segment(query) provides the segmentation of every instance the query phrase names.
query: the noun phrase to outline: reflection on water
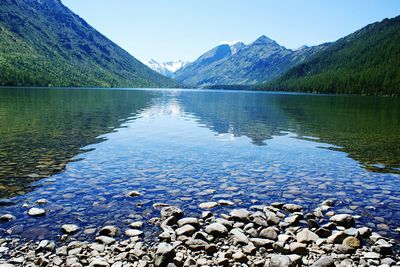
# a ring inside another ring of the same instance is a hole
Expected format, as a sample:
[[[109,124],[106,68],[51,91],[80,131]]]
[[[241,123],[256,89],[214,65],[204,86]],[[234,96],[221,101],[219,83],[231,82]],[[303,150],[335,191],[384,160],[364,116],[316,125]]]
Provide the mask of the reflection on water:
[[[297,202],[314,209],[325,198],[337,198],[340,211],[362,215],[364,222],[381,232],[399,238],[393,230],[400,219],[400,193],[395,186],[400,176],[393,169],[399,167],[400,105],[398,99],[274,94],[240,92],[123,90],[119,91],[101,90],[48,90],[10,89],[0,91],[1,178],[2,196],[13,196],[12,205],[0,207],[0,213],[10,212],[17,217],[15,221],[0,225],[0,235],[14,235],[32,238],[55,237],[60,234],[60,226],[65,223],[76,223],[84,229],[94,229],[106,224],[115,224],[124,229],[133,220],[146,220],[159,214],[152,204],[163,202],[178,205],[189,211],[187,215],[199,213],[198,204],[211,199],[228,199],[242,206],[274,201]],[[22,205],[35,206],[36,199],[47,198],[47,216],[40,218],[30,218]],[[141,191],[142,197],[130,198],[125,195],[130,190]],[[360,165],[378,164],[372,172]],[[34,191],[29,192],[31,179],[36,179]],[[41,176],[53,174],[50,178],[39,180],[34,174]],[[70,162],[71,157],[83,160]],[[21,191],[28,193],[15,197]],[[83,230],[78,236],[85,238]]]
[[[353,158],[373,170],[380,171],[399,172],[400,164],[400,100],[395,98],[344,96],[302,95],[296,94],[266,94],[222,92],[218,93],[208,92],[181,94],[180,98],[186,111],[198,117],[200,122],[218,133],[231,133],[236,136],[248,136],[254,144],[262,145],[267,140],[283,131],[295,132],[299,137],[311,140],[321,140],[339,147]]]
[[[82,152],[81,148],[87,145],[99,142],[104,140],[95,137],[108,132],[121,124],[120,119],[125,119],[129,116],[133,116],[147,105],[152,97],[151,93],[138,92],[132,97],[133,93],[126,91],[115,92],[102,90],[65,90],[43,89],[0,89],[0,190],[0,198],[13,196],[17,194],[23,194],[29,189],[31,182],[47,176],[64,170],[66,163],[74,156]]]

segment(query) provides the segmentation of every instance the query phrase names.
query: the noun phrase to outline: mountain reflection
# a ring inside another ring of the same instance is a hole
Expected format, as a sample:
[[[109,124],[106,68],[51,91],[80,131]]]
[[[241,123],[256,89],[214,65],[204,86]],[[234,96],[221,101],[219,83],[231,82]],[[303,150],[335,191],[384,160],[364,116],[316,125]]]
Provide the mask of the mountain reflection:
[[[198,118],[199,123],[205,125],[219,134],[230,133],[236,136],[248,136],[255,145],[262,145],[273,136],[282,134],[282,130],[296,133],[299,138],[314,137],[319,138],[319,141],[338,146],[340,150],[348,153],[350,157],[360,162],[370,170],[388,172],[399,172],[400,160],[400,100],[395,98],[348,96],[307,95],[289,94],[279,94],[236,92],[202,92],[181,93],[178,98],[185,111]]]

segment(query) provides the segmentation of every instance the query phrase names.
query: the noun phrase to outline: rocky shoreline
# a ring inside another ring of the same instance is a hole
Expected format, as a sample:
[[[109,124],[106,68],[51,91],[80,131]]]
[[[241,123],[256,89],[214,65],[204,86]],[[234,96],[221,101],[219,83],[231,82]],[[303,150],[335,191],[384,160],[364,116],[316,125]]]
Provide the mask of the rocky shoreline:
[[[228,201],[219,203],[214,202],[202,203],[199,207],[205,210],[200,218],[184,217],[184,212],[180,208],[166,205],[161,208],[160,217],[144,222],[138,221],[130,224],[131,228],[122,233],[117,227],[110,225],[100,229],[94,241],[74,241],[74,235],[79,229],[78,225],[68,224],[62,226],[63,235],[61,244],[48,240],[24,242],[18,239],[0,238],[0,267],[23,266],[71,266],[121,267],[130,266],[138,267],[153,266],[157,267],[206,266],[252,266],[269,267],[302,266],[327,267],[332,266],[400,266],[400,257],[394,250],[396,240],[385,238],[367,227],[356,224],[358,217],[347,214],[335,214],[333,200],[326,200],[313,212],[305,212],[303,207],[296,204],[273,203],[269,205],[261,205],[253,206],[248,209],[234,208],[232,203]],[[160,229],[159,240],[150,243],[142,241],[143,227],[145,223],[158,225]],[[226,205],[225,213],[213,214],[210,210],[217,205]],[[122,240],[117,237],[124,233],[129,239]]]

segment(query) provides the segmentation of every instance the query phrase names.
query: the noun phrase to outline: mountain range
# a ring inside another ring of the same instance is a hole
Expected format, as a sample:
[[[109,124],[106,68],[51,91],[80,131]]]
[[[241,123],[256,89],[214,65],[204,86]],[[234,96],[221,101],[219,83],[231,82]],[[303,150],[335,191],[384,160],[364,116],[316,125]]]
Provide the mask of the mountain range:
[[[295,91],[376,95],[400,95],[400,16],[371,24],[351,34],[333,42],[310,47],[304,46],[298,49],[289,49],[264,35],[251,43],[221,44],[207,52],[191,63],[181,61],[160,63],[154,60],[146,61],[147,66],[100,33],[62,4],[60,0],[2,0],[0,7],[0,86],[107,87],[172,87],[241,88],[255,88],[261,90]]]
[[[264,35],[253,42],[247,45],[241,42],[239,42],[233,45],[223,44],[216,47],[202,55],[195,61],[178,70],[174,76],[177,81],[186,85],[204,87],[218,85],[255,85],[263,82],[270,81],[278,77],[291,67],[302,62],[318,52],[327,48],[330,44],[323,44],[318,46],[310,47],[305,46],[300,49],[296,50],[287,49]]]
[[[159,74],[152,70],[100,33],[62,4],[60,0],[1,0],[0,13],[0,85],[35,86],[73,86],[96,87],[171,87],[177,85],[174,81]]]
[[[334,42],[309,47],[305,46],[295,50],[285,48],[266,36],[262,36],[252,43],[246,45],[240,42],[232,46],[226,44],[220,45],[207,52],[191,63],[178,70],[173,77],[179,82],[188,86],[212,88],[243,89],[254,88],[262,90],[292,91],[376,95],[400,95],[400,16],[371,24],[359,30]]]
[[[190,62],[180,61],[173,61],[163,62],[159,62],[153,59],[146,61],[145,64],[155,71],[167,77],[173,78],[175,72],[183,67],[189,63]]]

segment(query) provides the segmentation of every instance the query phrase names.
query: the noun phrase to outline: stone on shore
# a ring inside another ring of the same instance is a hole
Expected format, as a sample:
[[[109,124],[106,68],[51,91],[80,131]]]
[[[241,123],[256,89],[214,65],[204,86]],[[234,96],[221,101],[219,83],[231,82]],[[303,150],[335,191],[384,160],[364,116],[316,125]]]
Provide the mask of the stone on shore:
[[[174,249],[172,245],[165,243],[160,243],[157,247],[154,258],[154,266],[157,267],[164,267],[168,266],[169,263],[172,263],[174,258],[176,254]]]
[[[311,231],[307,229],[302,229],[296,236],[297,242],[304,243],[309,243],[314,242],[319,239],[319,236]]]
[[[210,234],[217,237],[222,237],[227,235],[228,234],[228,230],[225,226],[220,223],[213,223],[209,225],[205,228],[206,233]]]
[[[245,209],[236,209],[232,211],[231,210],[230,215],[233,220],[245,222],[248,221],[250,213]]]

